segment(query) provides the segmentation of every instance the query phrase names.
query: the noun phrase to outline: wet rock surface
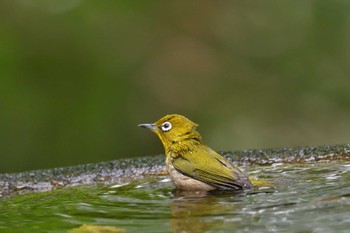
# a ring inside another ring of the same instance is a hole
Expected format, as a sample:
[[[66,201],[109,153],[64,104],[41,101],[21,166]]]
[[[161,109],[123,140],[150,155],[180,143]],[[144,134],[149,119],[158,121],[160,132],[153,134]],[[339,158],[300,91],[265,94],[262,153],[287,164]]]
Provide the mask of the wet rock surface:
[[[131,159],[123,159],[93,164],[87,164],[70,167],[31,171],[19,173],[0,174],[0,196],[33,192],[39,192],[68,187],[83,185],[110,184],[140,178],[144,176],[156,175],[160,175],[164,174],[165,165],[164,164],[164,155],[157,155]],[[268,165],[276,163],[303,163],[326,162],[337,160],[350,161],[350,144],[344,145],[335,145],[311,147],[289,148],[254,150],[249,150],[220,153],[232,162],[241,165]]]

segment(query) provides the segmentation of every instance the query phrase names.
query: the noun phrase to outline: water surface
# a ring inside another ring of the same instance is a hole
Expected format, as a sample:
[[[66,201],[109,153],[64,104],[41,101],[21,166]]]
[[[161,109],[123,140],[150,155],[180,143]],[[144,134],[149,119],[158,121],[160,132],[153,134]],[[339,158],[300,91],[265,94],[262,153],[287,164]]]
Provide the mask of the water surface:
[[[276,182],[275,186],[262,186],[250,191],[241,193],[214,193],[210,194],[200,193],[183,193],[173,192],[173,186],[167,176],[150,176],[136,181],[105,186],[86,186],[62,189],[49,192],[37,193],[3,197],[0,201],[0,232],[68,232],[78,228],[85,224],[115,227],[116,232],[165,232],[318,232],[349,232],[350,226],[350,164],[339,161],[325,163],[287,164],[275,164],[267,166],[250,166],[245,168],[251,177]]]

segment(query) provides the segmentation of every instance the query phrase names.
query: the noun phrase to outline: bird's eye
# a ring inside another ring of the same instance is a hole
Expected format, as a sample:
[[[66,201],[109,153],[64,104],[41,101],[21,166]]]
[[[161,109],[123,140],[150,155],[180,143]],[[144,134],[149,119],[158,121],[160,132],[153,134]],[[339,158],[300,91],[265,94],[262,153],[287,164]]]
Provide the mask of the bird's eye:
[[[161,125],[161,129],[164,131],[169,131],[172,127],[171,123],[169,122],[165,122]]]

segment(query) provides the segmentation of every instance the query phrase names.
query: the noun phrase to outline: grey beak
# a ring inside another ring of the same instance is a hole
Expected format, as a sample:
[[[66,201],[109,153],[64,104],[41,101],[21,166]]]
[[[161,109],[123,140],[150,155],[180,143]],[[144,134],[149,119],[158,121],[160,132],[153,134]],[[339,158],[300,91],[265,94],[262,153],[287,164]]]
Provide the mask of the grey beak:
[[[137,126],[148,129],[153,131],[158,130],[158,127],[154,124],[140,124]]]

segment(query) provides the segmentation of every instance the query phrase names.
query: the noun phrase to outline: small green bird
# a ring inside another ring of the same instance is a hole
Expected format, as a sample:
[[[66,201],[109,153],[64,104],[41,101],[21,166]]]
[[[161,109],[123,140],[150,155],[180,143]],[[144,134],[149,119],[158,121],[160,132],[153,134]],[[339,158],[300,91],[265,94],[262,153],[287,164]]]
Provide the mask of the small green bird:
[[[252,183],[242,170],[238,166],[231,164],[223,157],[207,146],[203,144],[201,136],[196,130],[197,124],[183,116],[175,114],[165,116],[153,124],[141,124],[138,126],[149,129],[158,135],[165,149],[166,161],[166,167],[172,181],[179,190],[197,191],[226,190],[241,190],[253,187]]]

